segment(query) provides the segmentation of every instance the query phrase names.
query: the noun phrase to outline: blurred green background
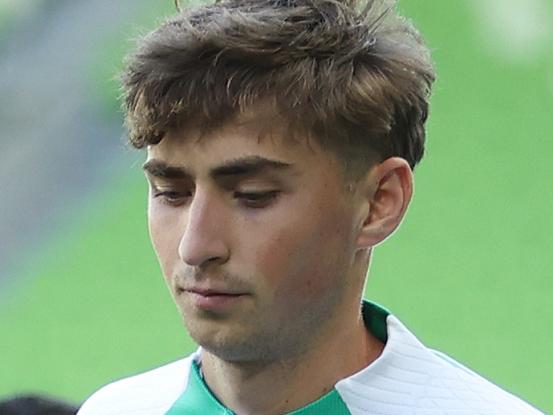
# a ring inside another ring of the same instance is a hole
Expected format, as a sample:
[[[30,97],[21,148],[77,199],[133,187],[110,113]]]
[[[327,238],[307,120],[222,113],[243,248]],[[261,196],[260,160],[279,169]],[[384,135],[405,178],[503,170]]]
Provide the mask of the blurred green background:
[[[0,0],[0,125],[2,201],[0,236],[0,398],[16,393],[43,392],[79,403],[106,382],[180,358],[196,347],[186,335],[164,284],[148,239],[145,214],[146,185],[139,168],[143,154],[127,150],[122,143],[115,76],[133,37],[151,28],[173,10],[173,1],[110,1]],[[443,351],[548,413],[553,411],[553,254],[553,0],[469,0],[456,2],[437,0],[402,0],[399,8],[417,24],[432,48],[439,77],[433,95],[426,156],[416,173],[416,194],[404,225],[391,239],[376,249],[366,294],[398,315],[428,345]],[[47,54],[39,42],[61,45]]]

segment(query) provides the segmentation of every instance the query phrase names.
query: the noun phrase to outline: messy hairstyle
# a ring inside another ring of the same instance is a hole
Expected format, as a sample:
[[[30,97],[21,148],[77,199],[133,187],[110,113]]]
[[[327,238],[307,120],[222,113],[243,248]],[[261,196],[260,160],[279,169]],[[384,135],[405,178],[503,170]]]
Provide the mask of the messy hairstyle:
[[[205,129],[217,128],[242,113],[267,102],[275,118],[284,123],[292,135],[307,135],[318,140],[324,148],[334,151],[351,171],[366,171],[372,162],[395,156],[405,158],[413,169],[423,156],[430,89],[435,77],[428,49],[412,24],[397,14],[394,4],[383,0],[222,0],[215,3],[183,11],[168,20],[155,30],[139,40],[137,50],[128,57],[122,79],[125,113],[130,142],[136,149],[159,143],[166,132],[191,123]]]

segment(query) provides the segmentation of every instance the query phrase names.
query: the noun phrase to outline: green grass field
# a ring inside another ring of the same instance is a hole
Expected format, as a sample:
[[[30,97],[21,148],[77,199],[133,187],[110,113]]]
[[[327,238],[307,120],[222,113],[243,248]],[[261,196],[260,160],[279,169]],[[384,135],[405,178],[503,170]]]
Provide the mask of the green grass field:
[[[427,344],[441,350],[547,412],[553,412],[553,300],[553,262],[551,251],[553,244],[553,166],[553,52],[549,49],[528,59],[509,59],[491,47],[471,2],[445,2],[437,0],[405,0],[401,8],[416,21],[433,49],[439,77],[432,102],[427,156],[416,173],[416,195],[402,229],[376,250],[365,295],[392,310]],[[90,199],[85,210],[67,213],[69,223],[38,252],[21,252],[20,260],[28,264],[27,270],[0,300],[1,363],[0,396],[27,391],[41,391],[79,402],[107,381],[162,364],[189,353],[195,347],[186,335],[164,284],[148,240],[145,215],[146,187],[137,163]],[[111,38],[112,52],[106,52],[96,71],[108,74],[106,68],[117,67],[125,32]],[[106,101],[106,108],[115,108],[112,99],[116,94],[106,86],[98,99]]]

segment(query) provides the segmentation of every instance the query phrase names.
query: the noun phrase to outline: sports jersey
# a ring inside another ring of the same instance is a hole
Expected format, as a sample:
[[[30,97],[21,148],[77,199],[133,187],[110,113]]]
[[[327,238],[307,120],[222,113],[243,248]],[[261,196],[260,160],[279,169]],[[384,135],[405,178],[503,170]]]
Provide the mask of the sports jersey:
[[[301,408],[289,413],[289,415],[494,415],[538,415],[542,413],[516,397],[506,392],[442,353],[425,347],[395,316],[373,303],[364,302],[362,308],[364,320],[368,330],[385,344],[382,354],[369,365],[353,375],[337,382],[332,390],[317,400]],[[211,392],[201,376],[199,365],[201,354],[200,349],[190,356],[142,374],[121,380],[103,387],[85,402],[78,415],[234,415]]]

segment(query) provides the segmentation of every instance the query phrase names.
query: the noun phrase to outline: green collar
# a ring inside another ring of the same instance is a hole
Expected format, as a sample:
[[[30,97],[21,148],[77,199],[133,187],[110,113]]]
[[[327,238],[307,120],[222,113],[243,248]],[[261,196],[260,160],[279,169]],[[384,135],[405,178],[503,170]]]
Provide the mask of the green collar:
[[[166,415],[234,415],[234,413],[223,405],[212,393],[203,379],[201,375],[199,366],[197,362],[193,360],[191,371],[186,389],[173,405]],[[301,408],[287,414],[288,415],[315,415],[319,414],[346,415],[350,414],[349,410],[334,387],[332,390],[317,400]],[[363,300],[362,309],[363,318],[368,330],[379,339],[385,343],[387,339],[386,318],[389,314],[387,310],[373,303]]]

